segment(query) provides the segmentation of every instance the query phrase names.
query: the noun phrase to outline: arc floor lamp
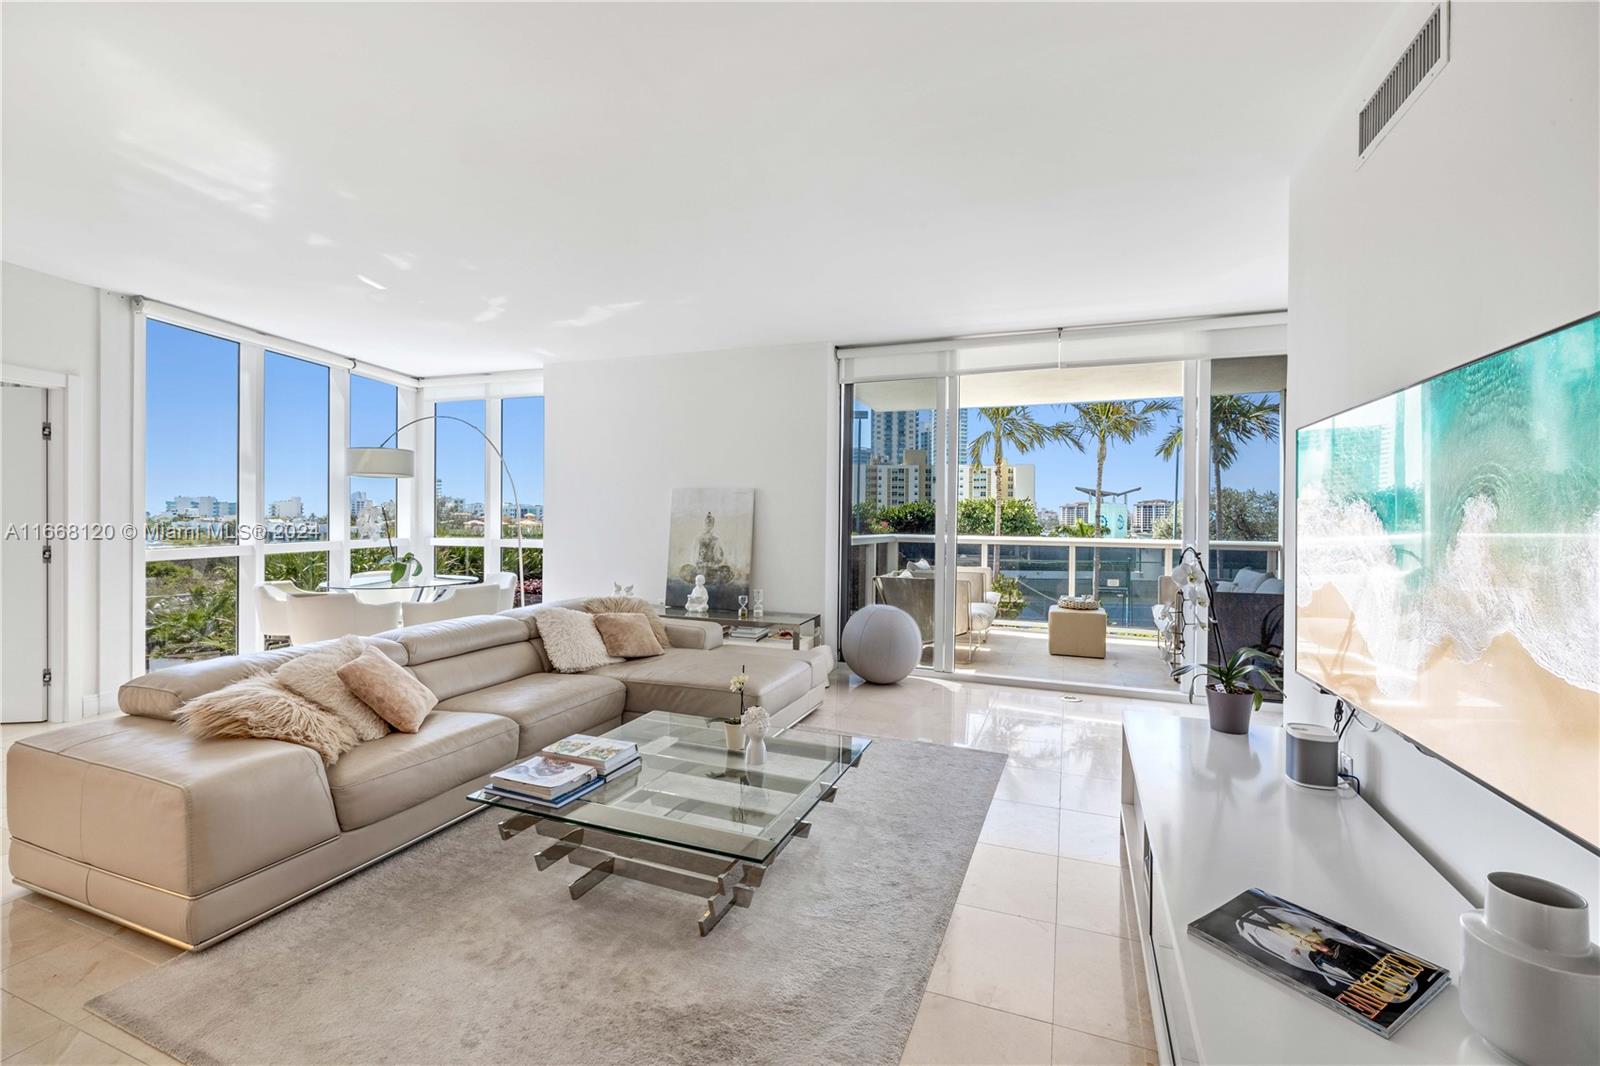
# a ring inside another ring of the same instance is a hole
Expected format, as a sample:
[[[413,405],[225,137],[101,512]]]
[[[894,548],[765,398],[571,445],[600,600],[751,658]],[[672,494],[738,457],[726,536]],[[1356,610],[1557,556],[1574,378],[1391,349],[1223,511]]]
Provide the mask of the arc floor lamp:
[[[415,479],[415,450],[387,446],[398,438],[401,431],[426,421],[452,421],[466,426],[476,433],[494,453],[499,462],[501,472],[511,489],[515,515],[518,586],[518,597],[525,587],[524,558],[520,501],[513,476],[500,449],[480,428],[469,421],[453,415],[426,415],[411,420],[399,426],[377,447],[352,447],[347,449],[348,476],[406,479]]]

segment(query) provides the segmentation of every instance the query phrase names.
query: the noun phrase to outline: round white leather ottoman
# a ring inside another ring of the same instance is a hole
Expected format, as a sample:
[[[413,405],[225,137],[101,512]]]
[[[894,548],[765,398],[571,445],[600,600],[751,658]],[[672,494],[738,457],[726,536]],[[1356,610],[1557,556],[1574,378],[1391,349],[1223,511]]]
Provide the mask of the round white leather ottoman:
[[[916,621],[906,611],[884,604],[872,604],[859,609],[849,619],[841,635],[840,646],[846,664],[865,681],[876,684],[894,684],[905,678],[916,666],[921,657],[922,641]]]

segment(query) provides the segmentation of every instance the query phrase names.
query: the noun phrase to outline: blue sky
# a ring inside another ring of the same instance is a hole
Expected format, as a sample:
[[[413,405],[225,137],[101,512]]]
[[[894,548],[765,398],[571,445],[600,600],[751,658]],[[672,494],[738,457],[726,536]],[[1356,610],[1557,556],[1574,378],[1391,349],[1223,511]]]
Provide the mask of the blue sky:
[[[521,502],[525,508],[543,502],[544,397],[534,396],[492,401],[502,403],[501,449],[516,483]],[[462,497],[468,504],[484,502],[484,441],[469,428],[456,422],[443,420],[436,423],[436,469],[444,495]],[[480,429],[484,428],[486,406],[483,400],[439,402],[435,413],[463,419]],[[512,502],[509,486],[502,482],[502,494],[505,504]]]
[[[1128,500],[1172,498],[1176,463],[1163,460],[1154,453],[1157,445],[1178,422],[1178,413],[1155,415],[1152,431],[1132,444],[1113,444],[1109,450],[1104,483],[1106,491],[1140,488]],[[1083,453],[1058,443],[1020,456],[1007,452],[1007,462],[1035,465],[1037,505],[1053,508],[1089,497],[1076,487],[1094,485],[1095,460],[1092,442]],[[1225,487],[1278,491],[1281,441],[1256,441],[1242,447],[1235,465],[1223,474]],[[1070,416],[1061,405],[1040,405],[1030,408],[1037,419],[1046,424],[1067,420]],[[972,441],[991,427],[977,409],[968,409],[968,438]],[[856,446],[870,447],[870,427],[859,421],[860,437]],[[931,421],[931,412],[923,412],[923,422]],[[858,403],[857,410],[867,409]]]
[[[230,501],[238,500],[238,347],[237,343],[150,319],[147,336],[147,435],[146,508],[154,514],[176,495],[211,496]],[[262,505],[299,495],[308,514],[327,514],[328,368],[268,351],[265,358],[265,479]],[[525,506],[543,502],[544,397],[518,397],[503,401],[503,446]],[[438,422],[438,472],[446,493],[474,503],[484,501],[483,441],[464,425]],[[397,387],[353,374],[350,380],[350,441],[353,446],[378,446],[396,427]],[[482,429],[485,401],[439,403],[437,412],[465,418]],[[353,489],[380,501],[394,498],[392,479],[353,479]]]

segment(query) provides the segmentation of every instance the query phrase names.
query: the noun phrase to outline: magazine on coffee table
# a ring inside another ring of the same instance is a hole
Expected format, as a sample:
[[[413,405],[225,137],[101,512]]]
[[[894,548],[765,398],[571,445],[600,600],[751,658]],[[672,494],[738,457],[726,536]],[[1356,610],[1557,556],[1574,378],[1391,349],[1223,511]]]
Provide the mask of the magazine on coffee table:
[[[1384,1038],[1390,1037],[1449,983],[1448,970],[1260,889],[1250,889],[1188,925],[1191,934],[1211,944],[1262,973],[1313,998]]]

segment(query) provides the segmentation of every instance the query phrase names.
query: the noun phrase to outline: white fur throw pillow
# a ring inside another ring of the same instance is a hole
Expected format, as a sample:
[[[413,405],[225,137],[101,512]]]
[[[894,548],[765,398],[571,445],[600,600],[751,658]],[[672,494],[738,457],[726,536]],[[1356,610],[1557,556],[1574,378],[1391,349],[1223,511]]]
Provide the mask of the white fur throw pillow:
[[[351,727],[336,716],[290,690],[268,673],[257,673],[186,702],[174,717],[185,733],[202,738],[251,738],[272,739],[303,745],[317,752],[326,764],[331,766],[346,752],[357,746],[358,740]]]
[[[358,636],[346,636],[323,648],[303,654],[278,667],[274,676],[288,689],[333,714],[346,723],[361,741],[377,740],[391,731],[388,723],[351,692],[338,675],[338,670],[365,652],[368,644]]]
[[[592,615],[587,612],[552,606],[541,608],[535,613],[539,633],[543,640],[545,653],[556,671],[564,673],[575,673],[622,661],[609,655]]]

